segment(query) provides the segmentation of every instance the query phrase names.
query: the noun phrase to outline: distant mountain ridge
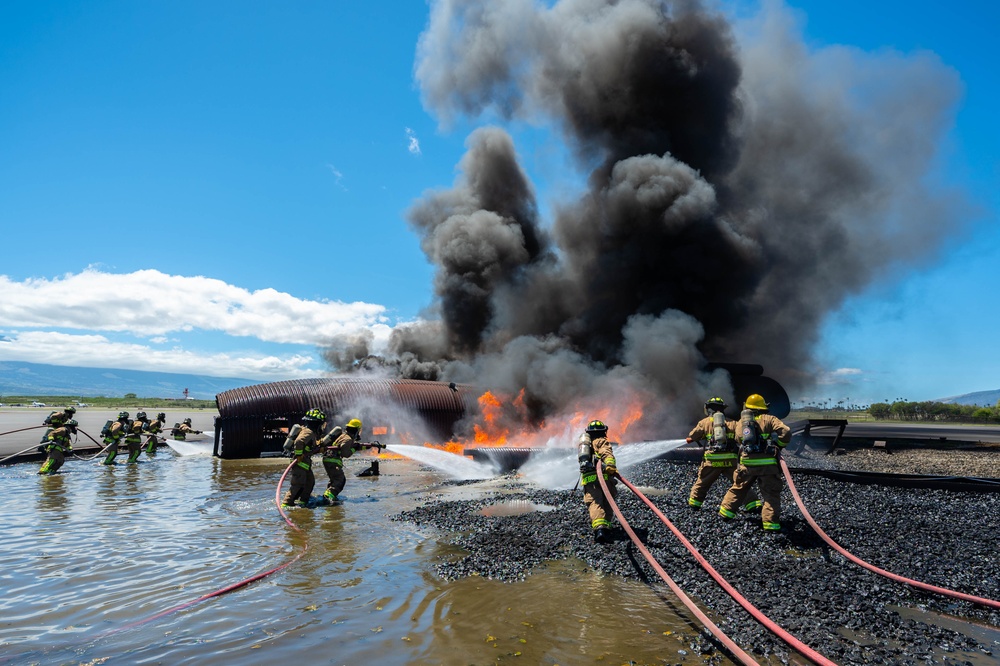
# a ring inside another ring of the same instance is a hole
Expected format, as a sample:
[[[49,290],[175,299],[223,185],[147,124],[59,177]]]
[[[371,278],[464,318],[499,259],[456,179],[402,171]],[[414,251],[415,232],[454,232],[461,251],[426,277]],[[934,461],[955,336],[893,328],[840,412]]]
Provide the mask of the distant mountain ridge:
[[[0,366],[0,395],[54,395],[100,397],[122,397],[129,392],[144,398],[184,398],[184,389],[188,389],[188,397],[195,399],[212,400],[219,392],[250,385],[265,383],[258,380],[235,378],[224,378],[196,375],[102,368],[86,368],[8,361],[1,361]]]
[[[995,390],[974,392],[956,396],[938,399],[937,402],[965,405],[994,406],[1000,399],[1000,389]]]

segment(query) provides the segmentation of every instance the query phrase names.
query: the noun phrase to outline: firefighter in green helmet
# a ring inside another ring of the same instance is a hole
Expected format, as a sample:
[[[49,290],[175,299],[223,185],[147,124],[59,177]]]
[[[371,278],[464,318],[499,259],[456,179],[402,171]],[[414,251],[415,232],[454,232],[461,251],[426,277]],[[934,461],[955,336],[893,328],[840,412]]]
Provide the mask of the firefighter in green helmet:
[[[315,477],[312,468],[312,457],[319,449],[318,439],[322,432],[327,417],[321,409],[313,408],[306,412],[302,420],[301,427],[297,429],[297,434],[290,444],[292,458],[290,487],[282,501],[281,508],[290,508],[294,506],[307,507],[313,490],[315,486]]]
[[[727,404],[722,397],[712,397],[705,402],[704,409],[706,416],[697,423],[686,438],[687,443],[704,442],[703,460],[698,470],[696,479],[690,491],[688,505],[694,509],[700,509],[710,489],[717,480],[724,477],[731,485],[737,469],[739,456],[735,430],[738,425],[736,421],[726,419],[724,414]],[[743,508],[748,511],[758,510],[762,504],[754,491],[749,489]]]
[[[726,519],[736,518],[736,509],[744,503],[752,483],[756,480],[763,504],[761,515],[763,529],[768,532],[777,532],[781,531],[780,518],[780,498],[783,482],[779,460],[781,450],[790,442],[791,429],[778,418],[768,413],[768,406],[760,394],[752,394],[746,399],[737,430],[736,435],[740,448],[740,461],[732,486],[723,498],[718,514]]]
[[[49,432],[44,447],[47,457],[45,461],[39,470],[37,474],[53,474],[59,470],[64,463],[66,455],[72,452],[72,437],[76,435],[78,423],[73,419],[69,419]]]
[[[182,423],[176,425],[172,428],[171,433],[174,440],[179,441],[185,441],[187,434],[201,434],[202,430],[197,430],[192,427],[192,418],[185,418]]]
[[[102,430],[103,440],[107,452],[102,464],[107,465],[113,465],[118,452],[118,447],[128,430],[130,423],[128,411],[123,411],[118,414],[118,419],[114,421],[109,421]]]
[[[611,527],[612,509],[598,480],[596,464],[599,459],[603,467],[603,475],[612,499],[617,497],[616,480],[617,472],[613,444],[607,437],[608,426],[599,420],[591,420],[579,441],[578,457],[584,494],[584,501],[590,517],[594,538],[597,543],[609,543],[612,539]]]
[[[137,412],[135,420],[129,423],[125,437],[125,442],[129,455],[127,459],[127,463],[135,463],[141,453],[142,435],[146,422],[148,419],[144,411]]]
[[[155,456],[158,437],[163,430],[165,423],[166,417],[165,413],[161,412],[156,415],[156,419],[147,423],[144,429],[146,437],[145,449],[147,456],[151,457]]]

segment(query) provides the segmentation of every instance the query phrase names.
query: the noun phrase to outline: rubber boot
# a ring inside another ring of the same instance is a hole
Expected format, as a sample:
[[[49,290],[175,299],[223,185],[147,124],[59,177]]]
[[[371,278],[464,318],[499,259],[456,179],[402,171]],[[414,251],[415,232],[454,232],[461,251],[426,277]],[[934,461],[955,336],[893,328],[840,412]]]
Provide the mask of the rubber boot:
[[[606,544],[612,542],[611,534],[609,529],[605,527],[599,527],[594,533],[594,538],[596,543],[602,544]]]
[[[113,447],[108,453],[106,457],[102,463],[104,465],[113,465],[118,452],[117,451],[117,447]]]

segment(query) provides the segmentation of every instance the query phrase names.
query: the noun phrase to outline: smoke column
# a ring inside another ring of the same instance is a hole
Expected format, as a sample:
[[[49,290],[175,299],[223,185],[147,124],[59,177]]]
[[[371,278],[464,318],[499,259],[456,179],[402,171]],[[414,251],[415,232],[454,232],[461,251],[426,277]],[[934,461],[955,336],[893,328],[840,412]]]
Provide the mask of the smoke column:
[[[436,271],[434,300],[427,320],[395,329],[388,356],[374,361],[357,351],[339,369],[389,367],[405,377],[469,382],[523,395],[528,416],[536,421],[625,394],[641,396],[650,410],[642,417],[650,432],[691,417],[709,394],[735,399],[725,373],[704,371],[706,360],[757,363],[789,388],[805,388],[816,367],[810,356],[825,316],[867,285],[931,257],[945,236],[960,229],[962,197],[933,191],[925,185],[961,91],[958,76],[931,55],[867,54],[846,48],[806,50],[790,12],[777,2],[766,3],[757,18],[737,24],[700,2],[564,0],[548,5],[530,0],[442,0],[432,3],[430,21],[418,45],[415,73],[426,107],[447,126],[458,118],[493,120],[471,134],[453,187],[427,193],[413,205],[408,217]],[[587,186],[575,200],[559,201],[552,220],[540,220],[536,196],[505,122],[548,124],[562,138]]]

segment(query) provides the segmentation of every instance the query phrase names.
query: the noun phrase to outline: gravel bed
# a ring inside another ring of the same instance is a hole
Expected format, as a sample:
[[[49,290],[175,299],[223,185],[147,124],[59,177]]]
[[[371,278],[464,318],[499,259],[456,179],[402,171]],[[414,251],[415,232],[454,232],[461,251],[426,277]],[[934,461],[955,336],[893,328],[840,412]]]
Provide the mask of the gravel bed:
[[[714,511],[726,489],[722,483],[712,488],[703,510],[690,510],[685,501],[696,471],[695,463],[655,460],[621,470],[627,479],[642,490],[728,581],[755,606],[798,639],[839,664],[1000,664],[1000,612],[948,597],[922,592],[859,567],[825,545],[803,518],[786,486],[782,498],[782,533],[763,533],[758,515],[746,515],[725,523]],[[997,538],[1000,533],[1000,493],[917,489],[847,483],[801,473],[792,479],[811,515],[831,538],[863,560],[901,576],[991,599],[1000,599]],[[432,502],[392,518],[443,530],[446,539],[468,551],[464,558],[439,563],[438,574],[447,580],[476,575],[504,581],[524,580],[535,566],[552,559],[578,558],[600,573],[649,582],[670,591],[618,527],[613,544],[594,544],[581,492],[530,489],[511,475],[502,501],[523,500],[549,509],[508,516],[484,516],[481,510],[498,502],[497,498]],[[761,626],[714,582],[669,530],[626,488],[620,486],[619,503],[624,515],[656,559],[687,594],[700,602],[721,629],[764,663],[803,663],[801,658]],[[788,463],[792,467],[834,467],[845,470],[996,478],[1000,451],[911,451],[855,450],[824,457],[808,450]],[[730,663],[706,634],[691,639],[709,663]]]

